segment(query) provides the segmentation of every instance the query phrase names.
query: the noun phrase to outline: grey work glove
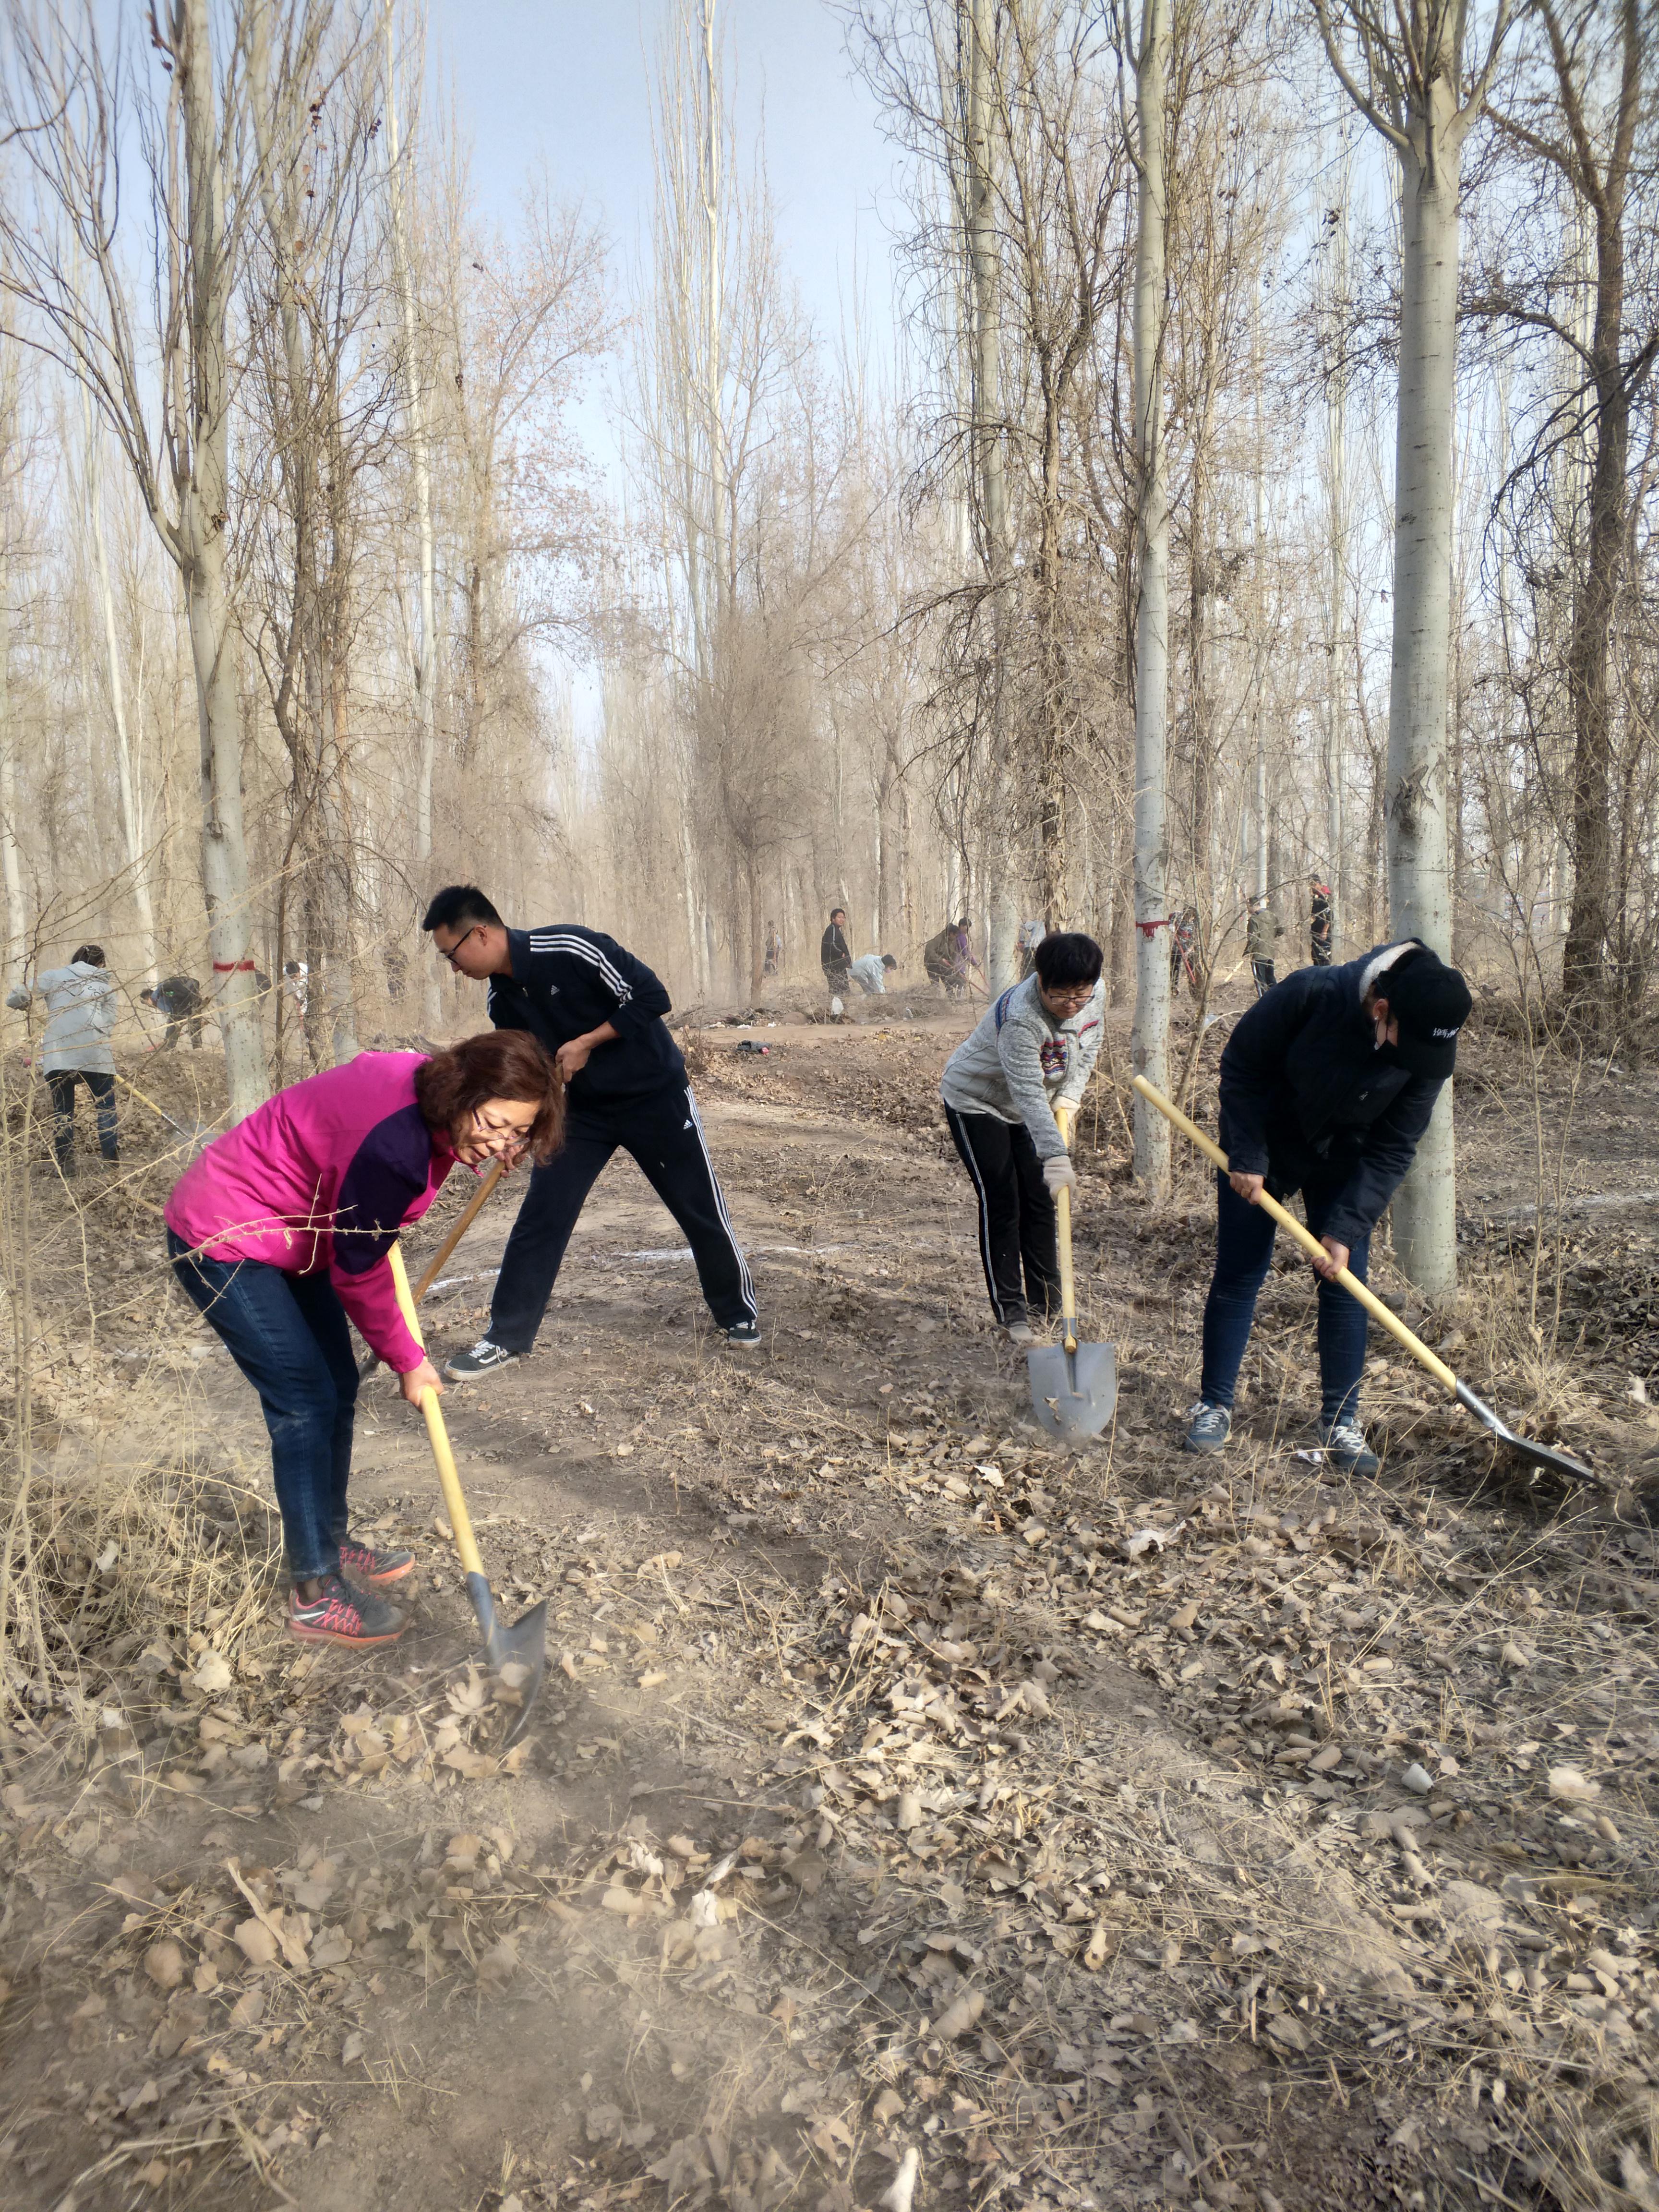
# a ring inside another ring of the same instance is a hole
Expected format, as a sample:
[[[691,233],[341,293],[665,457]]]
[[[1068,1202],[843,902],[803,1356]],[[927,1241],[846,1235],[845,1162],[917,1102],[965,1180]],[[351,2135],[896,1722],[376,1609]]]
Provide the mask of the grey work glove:
[[[1077,1185],[1077,1178],[1070,1157],[1062,1153],[1045,1159],[1042,1164],[1042,1175],[1047,1189],[1052,1194],[1061,1189],[1074,1190]]]

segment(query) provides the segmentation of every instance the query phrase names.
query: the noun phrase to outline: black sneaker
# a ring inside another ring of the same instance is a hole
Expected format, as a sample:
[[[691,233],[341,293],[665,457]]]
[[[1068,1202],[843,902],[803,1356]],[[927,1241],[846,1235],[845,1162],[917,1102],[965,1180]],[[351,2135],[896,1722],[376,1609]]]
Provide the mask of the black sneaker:
[[[520,1356],[485,1337],[478,1340],[471,1350],[454,1356],[446,1364],[443,1371],[448,1379],[457,1382],[467,1382],[514,1363]]]
[[[414,1553],[405,1548],[374,1549],[344,1538],[338,1546],[342,1574],[360,1586],[375,1589],[397,1583],[412,1571],[416,1563]]]
[[[738,1323],[728,1328],[723,1332],[725,1343],[734,1348],[745,1349],[761,1349],[763,1341],[761,1331],[756,1322],[750,1321]]]

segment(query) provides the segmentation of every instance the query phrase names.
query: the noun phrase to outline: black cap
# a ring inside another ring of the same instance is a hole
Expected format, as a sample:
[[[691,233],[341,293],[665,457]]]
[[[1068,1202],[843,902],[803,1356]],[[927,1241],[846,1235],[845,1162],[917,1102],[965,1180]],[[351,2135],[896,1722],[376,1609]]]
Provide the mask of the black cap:
[[[1458,1036],[1472,1009],[1472,997],[1462,975],[1425,947],[1399,963],[1378,977],[1372,988],[1376,996],[1386,1000],[1399,1026],[1398,1059],[1411,1073],[1431,1079],[1446,1079],[1454,1073]]]

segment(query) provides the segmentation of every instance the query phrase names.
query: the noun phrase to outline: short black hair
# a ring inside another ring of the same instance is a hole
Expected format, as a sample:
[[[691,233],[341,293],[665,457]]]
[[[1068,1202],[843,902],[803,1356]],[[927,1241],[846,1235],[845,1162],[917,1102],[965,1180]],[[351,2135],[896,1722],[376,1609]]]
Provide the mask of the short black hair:
[[[450,884],[440,890],[432,899],[421,922],[422,930],[429,933],[440,927],[450,930],[484,923],[504,927],[500,914],[482,890],[472,884]]]
[[[1042,939],[1035,949],[1034,963],[1040,982],[1051,988],[1093,984],[1100,980],[1103,962],[1102,948],[1093,939],[1080,932],[1054,933]]]
[[[94,942],[80,945],[72,956],[71,964],[85,963],[100,969],[106,965],[104,947]]]
[[[845,917],[847,910],[843,907],[837,906],[830,910],[830,919],[833,921],[836,915]]]
[[[895,969],[899,966],[896,957],[890,953],[886,953],[882,956],[883,965],[885,969]]]

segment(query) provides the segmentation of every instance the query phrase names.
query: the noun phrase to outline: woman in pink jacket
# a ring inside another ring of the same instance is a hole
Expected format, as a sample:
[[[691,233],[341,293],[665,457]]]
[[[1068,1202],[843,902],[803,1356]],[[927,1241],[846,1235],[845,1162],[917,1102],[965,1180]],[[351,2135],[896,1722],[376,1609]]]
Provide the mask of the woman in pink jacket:
[[[457,1160],[477,1171],[488,1160],[546,1159],[558,1146],[563,1121],[562,1085],[550,1058],[526,1032],[499,1030],[434,1054],[372,1053],[291,1085],[210,1145],[176,1183],[165,1210],[173,1272],[259,1395],[271,1441],[274,1479],[293,1587],[288,1624],[300,1638],[362,1646],[391,1641],[405,1622],[378,1592],[410,1571],[410,1553],[373,1551],[349,1540],[347,1504],[357,1376],[347,1319],[400,1381],[407,1401],[443,1384],[401,1318],[388,1256],[401,1227],[426,1212]]]

